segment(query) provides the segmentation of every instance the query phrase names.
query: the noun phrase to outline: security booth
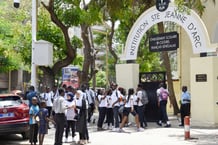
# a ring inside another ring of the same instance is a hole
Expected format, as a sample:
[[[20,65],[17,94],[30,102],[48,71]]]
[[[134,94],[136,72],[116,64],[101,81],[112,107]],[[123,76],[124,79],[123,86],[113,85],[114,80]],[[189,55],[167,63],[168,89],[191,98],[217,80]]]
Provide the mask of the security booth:
[[[139,74],[139,82],[143,85],[143,89],[146,91],[148,96],[149,102],[146,106],[145,111],[145,116],[147,121],[150,122],[156,122],[158,119],[158,100],[156,92],[159,87],[159,84],[162,83],[166,84],[166,72],[144,72]]]

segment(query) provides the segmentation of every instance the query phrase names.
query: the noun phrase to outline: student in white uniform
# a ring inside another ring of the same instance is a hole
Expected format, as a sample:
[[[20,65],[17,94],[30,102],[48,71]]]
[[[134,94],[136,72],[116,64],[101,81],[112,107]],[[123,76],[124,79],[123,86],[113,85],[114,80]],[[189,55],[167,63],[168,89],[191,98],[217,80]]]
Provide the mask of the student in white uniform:
[[[97,125],[97,130],[100,131],[105,130],[101,127],[103,127],[104,120],[106,115],[107,100],[106,96],[107,96],[104,91],[105,90],[101,89],[99,95],[97,96],[99,101],[99,108],[98,106],[99,113],[99,117]]]
[[[120,127],[119,131],[122,132],[124,131],[123,128],[125,124],[125,123],[127,120],[130,112],[135,118],[135,122],[137,126],[137,131],[144,131],[144,129],[140,127],[139,118],[138,114],[135,112],[134,107],[134,89],[132,88],[131,87],[128,91],[128,95],[127,95],[125,100],[124,101],[125,105],[124,106],[123,115],[123,119],[120,125]]]
[[[71,132],[72,137],[72,141],[74,141],[75,131],[75,122],[76,120],[74,119],[75,115],[75,109],[74,109],[76,105],[75,102],[75,101],[71,95],[72,94],[68,94],[67,96],[66,105],[68,107],[66,111],[65,112],[66,119],[67,121],[67,125],[65,131],[65,142],[68,142],[68,135],[71,128],[72,134]]]
[[[112,89],[108,89],[107,94],[107,98],[106,96],[107,100],[107,107],[106,116],[106,120],[108,127],[108,129],[112,129],[112,128],[114,125],[113,108],[112,107],[112,98],[111,100]]]
[[[119,131],[119,112],[120,102],[119,97],[121,94],[119,90],[117,90],[117,86],[119,85],[116,84],[112,84],[111,87],[113,91],[112,92],[111,98],[112,100],[113,113],[115,122],[115,128],[113,128],[113,131]]]

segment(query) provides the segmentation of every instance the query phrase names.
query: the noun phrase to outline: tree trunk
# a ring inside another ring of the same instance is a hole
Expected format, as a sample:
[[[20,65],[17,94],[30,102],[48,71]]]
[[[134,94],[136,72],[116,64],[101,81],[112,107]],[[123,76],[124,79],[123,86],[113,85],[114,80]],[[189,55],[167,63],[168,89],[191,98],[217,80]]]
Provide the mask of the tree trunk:
[[[42,4],[50,14],[51,19],[53,23],[57,25],[61,30],[65,39],[66,51],[66,57],[63,59],[58,61],[54,64],[52,68],[43,66],[40,66],[40,68],[45,76],[46,80],[48,76],[48,80],[46,82],[46,84],[50,86],[50,87],[54,87],[53,86],[55,83],[55,77],[60,71],[63,67],[67,66],[73,62],[73,61],[76,57],[77,48],[74,48],[72,44],[71,46],[71,40],[69,35],[68,32],[69,27],[64,25],[64,24],[57,16],[55,12],[54,6],[54,2],[53,0],[49,0],[48,6],[47,4],[46,6],[44,2],[41,2]],[[49,85],[53,85],[51,86]]]
[[[90,67],[93,62],[93,58],[91,54],[92,48],[91,50],[91,45],[89,39],[89,33],[88,28],[90,28],[86,25],[84,24],[80,26],[82,31],[81,36],[83,40],[84,50],[83,48],[84,56],[84,60],[83,65],[82,72],[79,73],[80,80],[80,84],[88,83],[92,77],[93,71],[92,69],[90,73]]]
[[[52,69],[48,67],[40,66],[39,68],[43,71],[43,75],[41,79],[42,79],[43,87],[46,87],[44,86],[52,88],[55,84],[55,75]]]
[[[170,100],[170,102],[173,106],[174,114],[175,116],[178,112],[179,114],[179,109],[176,99],[174,90],[173,85],[173,83],[171,71],[170,60],[168,54],[168,53],[169,52],[166,51],[162,52],[163,62],[164,65],[166,70],[167,77],[168,89],[170,94],[169,98]],[[164,33],[164,29],[163,22],[159,23],[158,24],[158,29],[159,33]]]

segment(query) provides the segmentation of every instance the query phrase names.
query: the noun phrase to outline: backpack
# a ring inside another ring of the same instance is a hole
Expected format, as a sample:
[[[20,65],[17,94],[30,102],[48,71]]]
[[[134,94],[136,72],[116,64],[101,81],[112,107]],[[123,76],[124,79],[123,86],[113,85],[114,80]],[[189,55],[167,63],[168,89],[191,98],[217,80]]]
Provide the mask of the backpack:
[[[149,104],[147,103],[149,102],[147,94],[145,90],[142,90],[142,97],[141,101],[143,105],[145,104]]]
[[[169,95],[169,94],[165,89],[161,89],[160,94],[161,101],[162,100],[167,100]]]

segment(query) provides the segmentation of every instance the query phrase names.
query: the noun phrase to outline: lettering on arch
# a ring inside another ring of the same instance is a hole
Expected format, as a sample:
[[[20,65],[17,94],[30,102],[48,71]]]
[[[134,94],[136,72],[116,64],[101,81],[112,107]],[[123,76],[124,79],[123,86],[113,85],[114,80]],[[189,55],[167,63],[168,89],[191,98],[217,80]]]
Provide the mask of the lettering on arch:
[[[197,54],[203,52],[207,52],[208,48],[211,48],[211,46],[207,30],[203,22],[197,14],[192,9],[190,13],[191,14],[182,13],[178,11],[176,6],[172,4],[170,4],[170,5],[166,11],[162,12],[158,11],[155,6],[149,9],[142,14],[141,15],[134,24],[129,33],[126,42],[125,47],[125,51],[122,59],[127,60],[135,60],[137,57],[138,47],[141,40],[144,34],[154,25],[160,22],[169,21],[174,22],[182,27],[186,32],[189,37],[192,44],[193,52],[193,53]]]

